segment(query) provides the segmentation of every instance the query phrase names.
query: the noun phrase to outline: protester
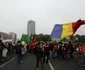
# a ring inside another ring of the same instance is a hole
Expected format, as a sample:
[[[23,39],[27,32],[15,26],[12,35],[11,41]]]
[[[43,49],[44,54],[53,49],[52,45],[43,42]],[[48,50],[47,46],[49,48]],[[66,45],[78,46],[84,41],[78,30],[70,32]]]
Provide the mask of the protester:
[[[34,51],[35,56],[36,54],[36,59],[37,61],[36,66],[37,70],[38,70],[39,66],[39,62],[41,62],[41,66],[42,70],[44,70],[43,63],[43,44],[42,43],[38,43]]]
[[[28,53],[29,49],[29,45],[26,41],[25,47],[26,45],[26,50]]]
[[[70,58],[74,58],[73,55],[74,49],[72,44],[70,40],[69,42],[70,52]]]
[[[6,42],[6,44],[5,45],[8,51],[8,53],[10,56],[11,58],[11,56],[13,49],[12,51],[13,47],[13,46],[11,42]]]
[[[58,53],[58,59],[62,59],[62,42],[59,42],[58,47],[57,55]]]
[[[3,50],[5,46],[0,38],[0,60],[2,60],[2,56]]]
[[[54,44],[53,49],[52,58],[54,58],[55,54],[58,55],[56,53],[58,48],[58,44]]]
[[[50,57],[52,57],[53,53],[53,47],[54,47],[52,43],[51,42],[49,48],[50,46]]]
[[[44,62],[48,63],[50,53],[49,52],[50,50],[49,43],[45,43],[44,48],[44,57],[43,62],[46,63]]]
[[[22,56],[22,47],[23,47],[20,41],[17,41],[16,48],[17,60],[17,61],[19,64],[23,63]]]
[[[12,54],[16,53],[15,52],[15,42],[13,42],[12,45]]]

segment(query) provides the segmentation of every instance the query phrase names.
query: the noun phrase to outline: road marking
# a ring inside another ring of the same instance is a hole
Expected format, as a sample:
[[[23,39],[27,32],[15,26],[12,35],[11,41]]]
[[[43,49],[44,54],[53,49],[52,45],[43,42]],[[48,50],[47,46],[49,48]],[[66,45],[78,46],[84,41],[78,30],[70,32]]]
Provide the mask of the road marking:
[[[55,70],[54,69],[50,61],[49,60],[49,65],[51,69],[51,70]]]
[[[6,65],[12,61],[17,57],[15,55],[15,57],[5,63],[0,66],[0,68],[1,68]]]

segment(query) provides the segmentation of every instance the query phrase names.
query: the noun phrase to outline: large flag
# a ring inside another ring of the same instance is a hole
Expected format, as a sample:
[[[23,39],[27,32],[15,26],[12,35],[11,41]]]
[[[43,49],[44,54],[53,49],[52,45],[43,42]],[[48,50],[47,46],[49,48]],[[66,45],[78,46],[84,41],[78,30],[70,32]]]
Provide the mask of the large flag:
[[[30,39],[29,35],[22,35],[21,40],[21,41],[28,42],[30,41]]]
[[[31,40],[33,38],[33,34],[31,32],[30,37]]]
[[[36,42],[36,34],[34,34],[31,40],[32,42]]]
[[[74,34],[81,25],[85,24],[85,20],[78,20],[77,22],[73,22],[62,24],[56,24],[53,29],[51,35],[53,38],[63,38]]]
[[[36,42],[36,35],[34,34],[35,35],[31,34],[30,37],[31,42]]]

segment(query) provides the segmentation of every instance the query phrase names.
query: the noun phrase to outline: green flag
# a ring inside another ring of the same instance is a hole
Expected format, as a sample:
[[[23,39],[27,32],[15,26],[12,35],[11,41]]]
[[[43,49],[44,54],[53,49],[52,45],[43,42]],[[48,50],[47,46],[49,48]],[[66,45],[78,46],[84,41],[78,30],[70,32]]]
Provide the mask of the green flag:
[[[61,41],[58,39],[55,41],[58,43]]]
[[[28,42],[30,41],[30,39],[29,35],[22,35],[21,40],[21,41]]]

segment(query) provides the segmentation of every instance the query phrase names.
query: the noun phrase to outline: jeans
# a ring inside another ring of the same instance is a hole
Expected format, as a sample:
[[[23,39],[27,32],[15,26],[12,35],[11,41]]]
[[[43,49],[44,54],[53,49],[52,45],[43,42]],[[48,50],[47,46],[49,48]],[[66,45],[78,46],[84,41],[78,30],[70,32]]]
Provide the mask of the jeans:
[[[57,51],[53,50],[52,55],[52,57],[54,57],[56,52]]]
[[[53,50],[51,50],[50,52],[50,56],[51,58],[53,54]]]
[[[22,54],[17,54],[17,62],[20,63],[21,63],[22,59]]]

